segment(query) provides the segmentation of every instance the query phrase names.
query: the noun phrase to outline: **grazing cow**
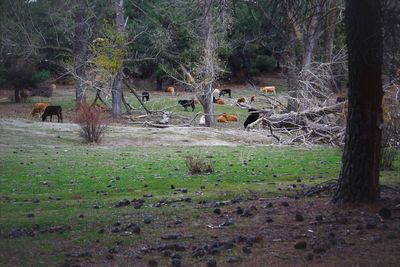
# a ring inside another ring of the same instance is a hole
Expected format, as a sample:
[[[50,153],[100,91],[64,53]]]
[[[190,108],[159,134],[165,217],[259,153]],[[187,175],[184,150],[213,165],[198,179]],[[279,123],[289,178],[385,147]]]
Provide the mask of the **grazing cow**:
[[[222,116],[224,116],[228,122],[231,121],[235,121],[239,120],[236,118],[238,117],[234,115],[230,115],[226,113],[223,113]]]
[[[220,90],[218,89],[214,89],[213,94],[212,92],[213,98],[214,98],[219,96],[220,94]]]
[[[228,122],[226,118],[224,117],[226,116],[220,115],[217,119],[218,122],[223,123],[227,123]]]
[[[178,104],[182,105],[184,108],[186,112],[187,110],[188,112],[187,107],[191,106],[192,108],[192,113],[195,109],[194,99],[193,101],[193,99],[189,100],[178,100]]]
[[[276,91],[275,86],[264,86],[266,87],[261,87],[260,90],[261,93],[274,93],[272,94],[276,95]]]
[[[44,111],[49,104],[46,102],[38,102],[40,103],[36,103],[33,105],[33,109],[31,115],[33,116],[38,115],[40,116],[43,111],[44,113]]]
[[[226,94],[228,94],[230,99],[231,97],[231,89],[221,89],[219,95],[219,97],[224,96]]]
[[[170,86],[166,88],[165,91],[166,92],[172,95],[176,94],[175,93],[175,91],[174,87]]]
[[[242,97],[238,99],[237,98],[237,103],[245,103],[246,101],[247,100],[243,97]]]
[[[254,122],[259,119],[259,115],[260,115],[257,111],[256,109],[250,108],[252,109],[248,109],[249,114],[250,113],[246,120],[245,120],[244,124],[244,128],[247,128],[248,125]]]
[[[42,115],[42,121],[46,121],[46,119],[49,115],[50,117],[50,121],[52,121],[52,115],[57,115],[58,121],[59,122],[63,123],[62,110],[61,106],[47,106],[43,114]]]
[[[144,91],[143,93],[142,91],[142,100],[143,102],[148,101],[149,101],[150,96],[149,92]]]

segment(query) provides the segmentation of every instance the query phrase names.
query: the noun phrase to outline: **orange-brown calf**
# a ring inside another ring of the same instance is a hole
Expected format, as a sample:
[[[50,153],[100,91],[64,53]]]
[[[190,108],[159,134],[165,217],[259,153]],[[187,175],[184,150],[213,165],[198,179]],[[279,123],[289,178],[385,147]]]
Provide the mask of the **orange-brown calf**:
[[[264,86],[266,87],[261,87],[260,90],[260,92],[265,93],[272,93],[276,95],[276,91],[275,86]]]
[[[165,90],[165,92],[170,93],[168,94],[174,95],[175,91],[174,87],[170,86],[171,87],[167,87]]]
[[[49,106],[49,103],[45,102],[38,102],[40,103],[36,103],[33,105],[33,109],[31,114],[32,116],[39,115],[40,117],[41,113],[43,113],[47,106]]]

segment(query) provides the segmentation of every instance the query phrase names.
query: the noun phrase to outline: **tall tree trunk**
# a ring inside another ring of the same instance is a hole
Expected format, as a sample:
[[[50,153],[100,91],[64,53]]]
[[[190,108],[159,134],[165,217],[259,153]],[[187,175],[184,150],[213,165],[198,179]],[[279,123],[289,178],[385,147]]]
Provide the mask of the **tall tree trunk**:
[[[205,123],[207,127],[212,127],[215,123],[213,113],[214,108],[213,99],[213,90],[212,85],[216,77],[215,68],[214,63],[215,65],[216,56],[215,52],[216,48],[212,17],[213,16],[212,9],[213,0],[206,0],[202,4],[202,10],[204,18],[203,31],[203,48],[204,46],[203,63],[204,69],[203,71],[202,92],[200,96],[200,103],[202,104],[205,115]]]
[[[313,3],[314,8],[311,12],[311,17],[309,25],[307,31],[303,36],[304,40],[303,65],[302,69],[307,71],[310,67],[318,40],[317,38],[318,32],[318,23],[320,18],[321,10],[321,4],[317,3],[314,0]]]
[[[382,50],[381,5],[381,0],[346,0],[346,24],[349,67],[349,77],[350,85],[348,97],[349,103],[344,153],[342,159],[342,165],[337,188],[333,200],[338,203],[359,202],[373,202],[379,198],[379,174],[381,143],[382,109],[381,104],[383,95],[381,78]]]
[[[112,85],[112,113],[113,117],[118,117],[121,115],[122,97],[122,81],[123,77],[122,68],[121,68],[115,76]],[[124,4],[124,0],[114,0],[116,15],[116,19],[117,31],[120,35],[124,34],[125,30],[125,19]],[[122,62],[121,61],[121,65],[122,67]]]
[[[326,62],[331,62],[333,58],[333,48],[337,18],[337,7],[334,5],[338,5],[337,4],[336,0],[329,0],[327,4],[327,11],[328,13],[326,19],[327,26],[326,27],[326,35],[325,52]]]
[[[20,90],[19,86],[15,86],[14,91],[14,99],[15,103],[17,103],[21,102],[20,91]]]
[[[90,36],[89,30],[86,22],[88,10],[87,2],[84,0],[76,0],[75,23],[73,49],[73,68],[75,73],[76,81],[76,105],[77,109],[81,105],[86,103],[86,94],[85,90],[86,88],[84,82],[86,79],[86,64],[88,56],[88,43]]]

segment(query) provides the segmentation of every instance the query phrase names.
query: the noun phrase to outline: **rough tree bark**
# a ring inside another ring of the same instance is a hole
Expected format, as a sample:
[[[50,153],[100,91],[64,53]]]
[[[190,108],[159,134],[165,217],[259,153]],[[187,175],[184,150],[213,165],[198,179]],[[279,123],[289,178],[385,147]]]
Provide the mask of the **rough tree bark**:
[[[201,83],[201,91],[197,95],[200,102],[203,107],[205,115],[205,125],[208,127],[214,126],[215,122],[213,115],[214,108],[213,103],[212,95],[213,91],[212,85],[215,79],[215,49],[216,51],[215,43],[215,39],[212,18],[212,8],[213,0],[207,0],[200,3],[204,21],[203,25],[202,40],[204,49],[203,60],[203,80]]]
[[[86,64],[88,56],[88,43],[90,36],[90,32],[86,22],[88,10],[87,2],[84,0],[75,0],[76,7],[74,20],[75,20],[74,38],[73,47],[73,66],[75,77],[77,77],[76,82],[76,106],[77,108],[86,103],[86,97],[85,86],[84,82],[86,79]]]
[[[304,40],[303,66],[303,70],[308,70],[310,67],[315,51],[318,40],[318,31],[319,25],[318,23],[320,19],[321,15],[321,3],[317,3],[320,1],[312,1],[313,8],[312,8],[310,16],[311,16],[309,24],[307,30],[303,36]]]
[[[327,11],[328,13],[326,19],[326,35],[325,52],[326,62],[331,62],[333,58],[333,53],[334,41],[335,33],[337,18],[337,8],[336,6],[337,4],[335,0],[329,0],[327,3]]]
[[[122,81],[123,77],[122,68],[119,69],[117,73],[116,73],[112,83],[112,113],[113,117],[118,117],[121,115],[122,97],[123,97],[122,92]],[[115,0],[114,3],[115,5],[116,17],[117,33],[122,35],[125,31],[125,19],[124,4],[124,0]],[[121,61],[121,65],[122,67],[122,63]]]
[[[348,97],[349,105],[344,152],[342,158],[342,165],[337,188],[333,201],[339,203],[373,202],[379,198],[379,170],[381,141],[382,109],[381,104],[383,94],[381,76],[382,54],[381,0],[366,1],[362,0],[346,0],[346,25],[349,67],[349,77],[350,85]]]

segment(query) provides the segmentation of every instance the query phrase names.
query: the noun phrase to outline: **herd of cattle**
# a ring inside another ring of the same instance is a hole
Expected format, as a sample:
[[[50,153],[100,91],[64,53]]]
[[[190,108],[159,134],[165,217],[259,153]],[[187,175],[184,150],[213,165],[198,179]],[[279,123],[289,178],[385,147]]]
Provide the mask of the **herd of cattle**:
[[[42,118],[42,121],[46,121],[47,117],[50,117],[50,121],[52,121],[52,117],[53,115],[57,116],[58,122],[63,122],[62,111],[61,106],[57,105],[49,105],[49,103],[43,102],[39,103],[34,103],[31,115],[34,116],[38,116]],[[213,93],[213,103],[221,105],[225,105],[225,101],[221,97],[227,94],[231,99],[232,95],[232,89],[215,89]],[[184,107],[185,111],[188,111],[188,107],[192,107],[192,113],[195,109],[195,105],[198,104],[198,100],[194,98],[190,99],[184,99],[178,100],[178,104]],[[256,109],[250,108],[248,110],[249,114],[247,118],[244,123],[244,128],[247,128],[249,124],[256,121],[259,117],[259,113]],[[217,117],[217,122],[224,123],[234,121],[238,121],[237,116],[224,113]],[[261,93],[271,93],[276,94],[275,86],[267,86],[259,88]],[[145,90],[142,94],[142,101],[145,102],[150,100],[150,93]],[[168,94],[174,95],[175,91],[174,87],[170,86],[165,89]],[[243,97],[241,97],[236,100],[237,103],[244,103],[248,101]],[[255,102],[255,95],[250,97],[249,103]],[[204,115],[200,120],[200,125],[204,125],[205,121]]]

